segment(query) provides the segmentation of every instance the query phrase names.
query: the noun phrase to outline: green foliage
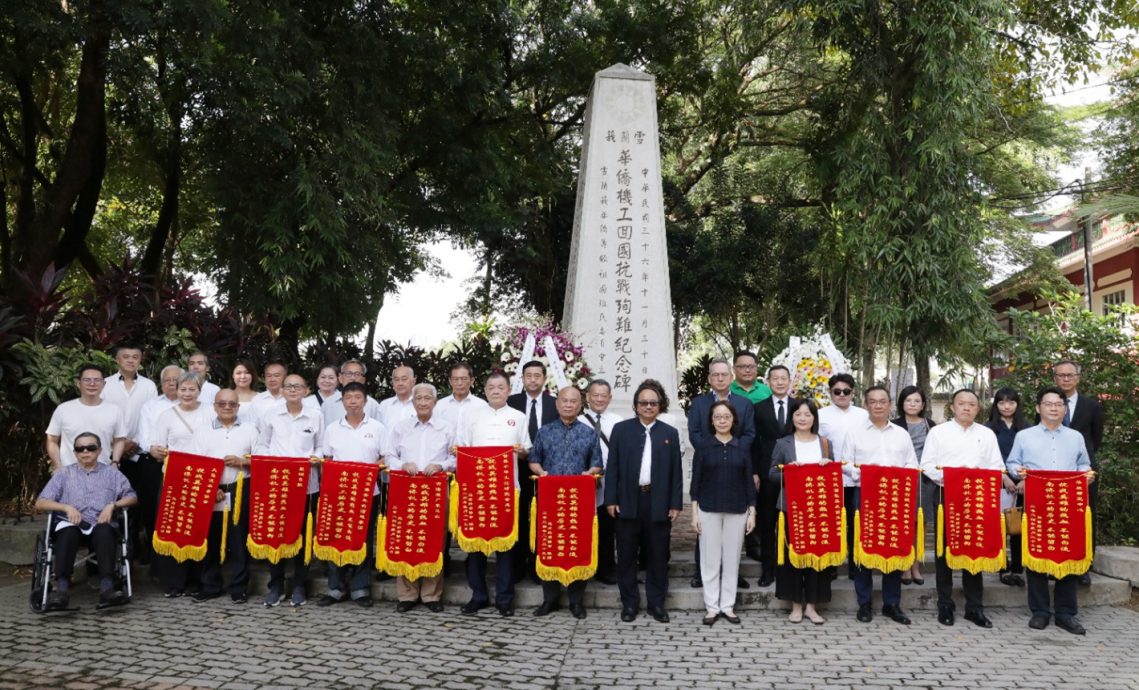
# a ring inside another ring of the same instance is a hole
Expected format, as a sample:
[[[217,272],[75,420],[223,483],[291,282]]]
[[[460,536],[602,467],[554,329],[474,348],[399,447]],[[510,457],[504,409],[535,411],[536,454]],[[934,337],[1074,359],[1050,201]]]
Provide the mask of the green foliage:
[[[1099,396],[1105,410],[1106,422],[1102,449],[1097,453],[1100,475],[1099,537],[1110,543],[1139,542],[1139,513],[1136,509],[1139,495],[1139,457],[1135,450],[1139,441],[1139,339],[1133,327],[1139,310],[1132,306],[1112,307],[1106,316],[1083,310],[1081,297],[1077,292],[1062,295],[1048,295],[1049,310],[1041,312],[1009,311],[1014,332],[1001,342],[1004,361],[1010,373],[999,383],[1016,387],[1024,400],[1034,400],[1039,389],[1053,384],[1050,368],[1060,359],[1069,358],[1081,363],[1080,394]]]
[[[113,357],[103,351],[90,349],[77,343],[70,345],[45,345],[26,339],[14,346],[15,354],[22,359],[24,376],[20,380],[20,384],[28,388],[32,402],[37,403],[46,399],[56,405],[76,396],[76,382],[79,367],[86,363],[93,363],[101,366],[107,374],[115,370]]]

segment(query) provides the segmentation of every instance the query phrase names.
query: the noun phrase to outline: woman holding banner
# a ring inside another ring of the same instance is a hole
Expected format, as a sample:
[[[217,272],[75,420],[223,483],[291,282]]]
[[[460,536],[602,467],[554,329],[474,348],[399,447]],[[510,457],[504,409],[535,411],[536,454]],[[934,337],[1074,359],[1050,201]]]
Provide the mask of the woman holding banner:
[[[700,540],[700,564],[706,614],[702,623],[711,626],[721,616],[734,625],[741,622],[734,612],[740,557],[744,536],[755,528],[755,492],[752,488],[750,450],[740,445],[737,434],[739,426],[734,406],[726,400],[719,400],[710,407],[708,425],[714,433],[704,446],[695,450],[690,491],[692,500],[692,525]]]
[[[814,463],[823,464],[834,460],[833,450],[825,438],[818,436],[819,418],[817,407],[812,401],[804,399],[792,401],[790,405],[790,427],[793,433],[778,440],[773,451],[769,480],[781,485],[783,465]],[[831,598],[830,579],[824,572],[810,568],[799,568],[792,565],[789,558],[784,553],[784,563],[778,566],[776,574],[776,597],[793,603],[788,619],[792,623],[800,623],[805,615],[813,624],[820,625],[826,621],[816,610],[816,604],[829,602]],[[785,498],[781,492],[778,505],[780,511],[785,510]]]

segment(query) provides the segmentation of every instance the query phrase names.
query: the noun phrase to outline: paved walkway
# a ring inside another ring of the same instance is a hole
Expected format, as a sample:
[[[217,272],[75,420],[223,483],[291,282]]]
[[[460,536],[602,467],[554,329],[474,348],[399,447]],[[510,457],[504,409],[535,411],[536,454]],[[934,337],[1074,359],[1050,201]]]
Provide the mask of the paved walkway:
[[[418,687],[603,688],[644,687],[809,689],[860,687],[951,688],[1071,688],[1081,690],[1139,689],[1139,613],[1123,608],[1093,607],[1081,613],[1090,635],[1079,639],[1053,627],[1043,631],[1029,631],[1025,609],[989,609],[996,628],[984,631],[960,620],[952,629],[939,626],[931,612],[919,612],[908,629],[879,618],[867,626],[842,613],[820,627],[788,624],[782,614],[764,611],[747,613],[739,627],[721,621],[712,628],[701,626],[698,612],[677,612],[665,626],[643,616],[631,624],[620,623],[617,610],[590,611],[586,621],[576,621],[564,611],[536,620],[527,609],[508,621],[487,610],[474,617],[461,616],[453,605],[439,615],[420,608],[402,616],[387,602],[366,611],[350,605],[267,610],[253,604],[238,607],[223,599],[197,605],[188,599],[166,600],[145,585],[132,605],[111,611],[93,611],[94,595],[78,587],[73,600],[80,612],[39,616],[28,611],[26,584],[0,588],[0,688],[148,688],[193,687],[260,688]]]

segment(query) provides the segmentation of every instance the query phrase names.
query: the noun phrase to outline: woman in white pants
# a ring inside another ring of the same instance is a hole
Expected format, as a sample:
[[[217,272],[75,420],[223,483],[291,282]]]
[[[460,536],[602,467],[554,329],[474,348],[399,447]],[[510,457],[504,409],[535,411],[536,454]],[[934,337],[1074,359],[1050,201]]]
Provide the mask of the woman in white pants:
[[[692,501],[692,525],[700,540],[700,565],[706,614],[702,623],[711,626],[721,617],[736,625],[741,621],[734,613],[741,550],[745,534],[751,532],[755,525],[755,492],[752,477],[750,449],[742,447],[736,434],[739,426],[734,407],[726,401],[716,401],[710,408],[710,425],[715,434],[704,447],[695,449],[690,490]]]

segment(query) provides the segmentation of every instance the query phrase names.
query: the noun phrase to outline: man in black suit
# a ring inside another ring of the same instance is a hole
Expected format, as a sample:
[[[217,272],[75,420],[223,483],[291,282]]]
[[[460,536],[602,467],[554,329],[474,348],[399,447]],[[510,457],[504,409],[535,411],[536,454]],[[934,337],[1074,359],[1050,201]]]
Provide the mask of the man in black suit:
[[[1073,360],[1062,360],[1053,366],[1053,376],[1055,384],[1065,395],[1066,412],[1062,424],[1080,432],[1083,436],[1093,471],[1098,471],[1097,451],[1101,445],[1105,420],[1104,410],[1099,400],[1092,396],[1084,396],[1079,394],[1077,389],[1081,379],[1081,366]],[[1094,521],[1098,499],[1098,482],[1093,482],[1089,487],[1089,499]],[[1086,573],[1080,577],[1080,585],[1090,586],[1090,575]]]
[[[679,434],[675,428],[657,420],[658,415],[667,412],[669,401],[661,385],[653,379],[645,379],[634,394],[634,407],[637,417],[615,424],[610,440],[610,451],[605,484],[605,503],[610,514],[617,522],[617,558],[618,582],[622,605],[621,620],[627,622],[636,620],[640,599],[637,583],[637,553],[643,535],[647,535],[645,584],[648,613],[659,622],[667,623],[670,619],[664,604],[668,588],[668,556],[671,525],[682,510],[682,470]]]
[[[758,495],[758,528],[760,543],[762,569],[758,584],[761,588],[769,586],[774,582],[776,555],[776,532],[778,512],[777,505],[780,489],[779,484],[760,479],[769,476],[773,451],[777,440],[791,433],[789,425],[790,410],[795,400],[789,396],[791,381],[789,369],[782,365],[775,365],[768,370],[767,383],[772,390],[772,396],[754,405],[754,420],[756,431],[756,440],[752,445],[753,477]]]
[[[711,390],[693,399],[688,416],[688,432],[689,442],[694,452],[706,444],[713,436],[709,414],[713,403],[719,400],[728,400],[735,410],[739,425],[738,433],[740,446],[745,452],[749,451],[755,438],[754,407],[748,399],[731,392],[732,374],[727,359],[719,358],[711,361],[708,370],[708,382]],[[690,582],[691,587],[702,587],[702,582],[699,567]],[[759,561],[758,544],[748,544],[748,555]],[[737,587],[741,589],[749,588],[747,581],[740,575]],[[699,541],[695,549],[695,562],[700,563]]]
[[[523,392],[508,396],[507,405],[527,415],[529,439],[532,445],[541,426],[558,419],[556,399],[546,391],[547,373],[546,365],[537,360],[531,360],[522,366]],[[539,581],[536,574],[533,555],[529,548],[529,508],[534,495],[534,483],[530,478],[532,474],[528,462],[521,458],[518,462],[519,496],[520,502],[518,539],[512,550],[512,558],[516,583],[527,574],[535,583]]]

